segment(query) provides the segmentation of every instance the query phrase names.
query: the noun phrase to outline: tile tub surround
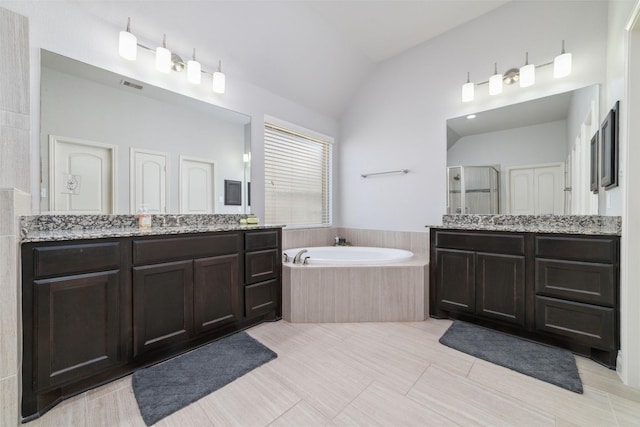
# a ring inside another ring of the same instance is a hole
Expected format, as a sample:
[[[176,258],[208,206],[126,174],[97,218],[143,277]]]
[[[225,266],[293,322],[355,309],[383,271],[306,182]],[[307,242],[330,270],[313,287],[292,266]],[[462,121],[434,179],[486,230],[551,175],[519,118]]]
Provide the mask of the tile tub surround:
[[[617,216],[583,215],[443,215],[442,225],[426,226],[433,228],[440,228],[478,230],[526,232],[573,234],[596,235],[621,235],[621,217]]]
[[[283,318],[293,323],[377,322],[400,321],[419,321],[428,318],[428,257],[423,254],[416,254],[411,260],[392,264],[369,266],[339,266],[295,265],[288,263],[283,264]]]
[[[288,249],[302,247],[330,246],[334,244],[336,236],[345,238],[350,243],[355,246],[362,246],[392,248],[409,250],[416,254],[429,254],[429,234],[428,230],[421,232],[409,232],[377,230],[335,227],[328,228],[283,229],[283,248]]]
[[[254,229],[271,228],[270,226],[250,225],[240,225],[239,221],[249,215],[218,214],[204,215],[168,215],[153,215],[151,229],[140,229],[137,225],[136,215],[37,215],[20,217],[21,242],[53,241],[119,237],[153,235],[162,235]]]

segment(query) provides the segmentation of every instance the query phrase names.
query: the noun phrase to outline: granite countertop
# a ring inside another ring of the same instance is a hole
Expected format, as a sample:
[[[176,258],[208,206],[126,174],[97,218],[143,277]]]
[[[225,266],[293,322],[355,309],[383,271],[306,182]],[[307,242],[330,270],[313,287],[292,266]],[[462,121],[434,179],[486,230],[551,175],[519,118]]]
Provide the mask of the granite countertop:
[[[188,226],[175,226],[169,227],[155,226],[149,229],[143,229],[135,227],[109,228],[80,229],[62,230],[31,231],[21,234],[21,243],[71,240],[128,237],[134,236],[134,237],[158,235],[169,235],[212,232],[267,229],[272,228],[279,228],[279,226],[249,225],[242,225],[212,224],[214,225]]]
[[[152,216],[152,228],[138,228],[135,215],[42,215],[24,216],[20,218],[21,243],[90,239],[163,235],[175,235],[180,234],[281,228],[280,225],[240,224],[252,215],[219,214],[187,215],[178,215],[165,214]]]
[[[443,215],[443,225],[428,225],[429,228],[441,228],[463,230],[492,231],[550,233],[592,235],[621,235],[621,217],[617,216],[582,215]]]

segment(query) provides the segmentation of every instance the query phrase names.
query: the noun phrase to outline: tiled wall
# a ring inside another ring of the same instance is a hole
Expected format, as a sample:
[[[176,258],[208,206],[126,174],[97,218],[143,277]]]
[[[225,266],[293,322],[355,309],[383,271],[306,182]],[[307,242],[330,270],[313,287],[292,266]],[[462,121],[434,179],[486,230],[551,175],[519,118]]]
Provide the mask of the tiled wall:
[[[19,369],[21,358],[20,350],[21,346],[19,272],[18,215],[30,215],[29,172],[30,168],[29,139],[29,71],[28,26],[27,19],[0,7],[0,58],[12,60],[0,61],[0,136],[0,264],[0,338],[0,426],[15,426],[19,424]]]
[[[356,246],[385,247],[390,248],[406,249],[418,254],[423,254],[428,255],[429,251],[429,234],[427,229],[425,232],[405,232],[348,228],[340,228],[333,227],[329,228],[289,229],[283,229],[283,249],[303,247],[324,246],[332,245],[336,236],[346,238],[349,243]]]

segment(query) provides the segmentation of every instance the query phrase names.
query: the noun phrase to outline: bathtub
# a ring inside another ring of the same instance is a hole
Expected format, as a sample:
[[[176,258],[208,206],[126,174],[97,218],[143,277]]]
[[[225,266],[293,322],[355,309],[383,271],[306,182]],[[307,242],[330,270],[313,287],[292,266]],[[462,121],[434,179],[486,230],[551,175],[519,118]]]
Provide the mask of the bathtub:
[[[283,289],[282,298],[284,319],[293,323],[368,322],[401,321],[420,321],[428,318],[428,281],[429,275],[427,254],[415,254],[407,250],[386,248],[337,246],[333,247],[323,247],[295,248],[284,251],[291,260],[300,250],[308,249],[302,258],[308,257],[307,264],[284,262],[282,267]]]
[[[291,261],[299,251],[306,249],[308,251],[302,255],[302,260],[306,259],[308,264],[354,265],[376,265],[406,261],[412,258],[414,254],[410,251],[401,249],[370,247],[346,246],[327,246],[325,247],[295,248],[286,250],[285,253]]]

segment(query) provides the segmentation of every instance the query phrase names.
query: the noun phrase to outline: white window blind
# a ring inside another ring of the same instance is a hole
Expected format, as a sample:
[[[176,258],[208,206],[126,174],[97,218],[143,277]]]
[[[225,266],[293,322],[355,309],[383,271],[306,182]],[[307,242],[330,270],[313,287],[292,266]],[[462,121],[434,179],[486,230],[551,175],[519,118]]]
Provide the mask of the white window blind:
[[[298,225],[327,225],[331,223],[331,159],[332,143],[309,136],[269,123],[265,124],[265,223],[293,226]]]

